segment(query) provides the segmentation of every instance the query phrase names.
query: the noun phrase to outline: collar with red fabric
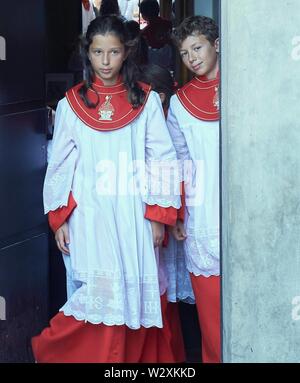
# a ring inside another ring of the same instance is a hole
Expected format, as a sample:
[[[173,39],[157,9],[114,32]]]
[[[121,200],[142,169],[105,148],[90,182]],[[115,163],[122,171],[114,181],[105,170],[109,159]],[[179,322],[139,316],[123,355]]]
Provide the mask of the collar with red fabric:
[[[219,109],[219,86],[220,82],[219,73],[215,79],[209,80],[204,76],[198,76],[193,79],[179,90],[178,89],[177,94],[178,98],[186,110],[191,114],[198,119],[206,121],[215,121],[219,120],[220,116]]]
[[[81,121],[91,128],[101,131],[107,131],[116,130],[124,127],[137,118],[143,110],[151,89],[149,85],[139,82],[139,86],[145,91],[145,99],[143,104],[136,108],[133,107],[128,100],[128,92],[120,76],[115,86],[104,86],[103,82],[96,76],[91,88],[88,89],[87,94],[90,101],[98,105],[94,108],[87,108],[79,94],[79,89],[82,87],[83,83],[78,84],[66,92],[66,97],[73,111]]]

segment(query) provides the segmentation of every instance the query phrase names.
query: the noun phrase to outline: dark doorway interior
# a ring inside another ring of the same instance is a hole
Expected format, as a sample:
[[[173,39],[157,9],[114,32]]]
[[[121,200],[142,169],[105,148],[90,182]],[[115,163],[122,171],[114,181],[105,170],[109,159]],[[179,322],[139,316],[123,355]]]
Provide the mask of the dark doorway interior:
[[[0,224],[0,295],[5,303],[5,315],[0,322],[0,362],[32,362],[30,350],[30,338],[48,322],[48,231],[42,204],[42,190],[46,161],[46,121],[44,67],[45,25],[45,2],[41,0],[17,0],[13,2],[1,2],[0,23],[0,34],[6,41],[6,59],[0,61],[0,210],[1,217]]]

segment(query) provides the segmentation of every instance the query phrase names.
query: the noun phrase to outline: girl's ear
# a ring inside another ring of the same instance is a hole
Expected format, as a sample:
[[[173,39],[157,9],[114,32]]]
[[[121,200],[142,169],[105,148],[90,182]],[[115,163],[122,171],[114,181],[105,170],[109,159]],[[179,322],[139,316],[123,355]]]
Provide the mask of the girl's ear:
[[[217,53],[219,53],[220,49],[219,50],[220,46],[220,41],[218,37],[215,41],[214,46],[216,50]]]

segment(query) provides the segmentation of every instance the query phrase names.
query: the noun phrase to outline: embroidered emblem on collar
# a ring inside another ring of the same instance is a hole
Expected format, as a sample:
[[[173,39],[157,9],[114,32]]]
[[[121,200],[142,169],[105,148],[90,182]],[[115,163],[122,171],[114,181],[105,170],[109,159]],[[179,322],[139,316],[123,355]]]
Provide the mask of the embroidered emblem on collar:
[[[215,88],[215,94],[213,100],[213,104],[218,111],[219,111],[219,88],[217,85]]]
[[[101,105],[98,111],[99,117],[100,115],[99,120],[102,121],[112,121],[112,118],[114,114],[115,110],[112,104],[111,103],[112,96],[110,95],[109,97],[108,94],[105,98],[105,102],[102,104]]]

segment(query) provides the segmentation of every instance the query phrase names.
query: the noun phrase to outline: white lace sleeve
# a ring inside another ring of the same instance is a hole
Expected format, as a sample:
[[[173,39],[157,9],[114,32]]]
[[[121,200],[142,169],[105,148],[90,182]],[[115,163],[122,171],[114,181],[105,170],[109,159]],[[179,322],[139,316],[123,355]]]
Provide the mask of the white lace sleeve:
[[[159,95],[155,92],[151,92],[148,102],[150,102],[147,119],[146,142],[146,165],[147,189],[144,201],[150,205],[158,205],[162,207],[171,207],[179,208],[181,204],[180,200],[179,183],[179,174],[176,154],[166,123]]]
[[[43,192],[44,206],[44,210],[45,214],[58,208],[63,206],[67,206],[69,194],[71,190],[77,155],[77,151],[75,145],[67,119],[68,109],[67,101],[64,99],[59,102],[56,113],[55,122],[52,151],[47,170],[45,179]]]
[[[171,97],[171,102],[168,114],[167,123],[170,134],[176,151],[179,164],[180,178],[180,182],[184,180],[184,163],[186,160],[190,160],[190,156],[187,144],[184,136],[179,126],[178,121],[175,114],[175,109],[173,103],[176,96]]]

